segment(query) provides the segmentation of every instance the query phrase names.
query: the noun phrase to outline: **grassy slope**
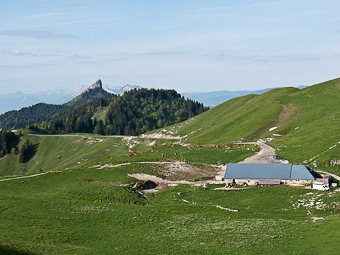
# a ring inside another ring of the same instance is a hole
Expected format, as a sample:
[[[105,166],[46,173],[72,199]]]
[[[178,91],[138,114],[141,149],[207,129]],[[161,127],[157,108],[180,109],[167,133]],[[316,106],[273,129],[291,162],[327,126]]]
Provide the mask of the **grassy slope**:
[[[18,155],[10,154],[0,160],[0,176],[17,175],[30,174],[39,172],[61,170],[75,166],[78,162],[82,162],[94,159],[99,156],[103,156],[117,146],[117,145],[121,140],[121,138],[112,138],[108,137],[84,135],[80,136],[45,136],[25,135],[24,138],[28,138],[32,143],[38,145],[37,151],[34,157],[28,162],[23,164],[18,162]],[[90,144],[94,138],[103,139],[103,142],[96,142]]]
[[[291,204],[304,197],[308,190],[283,186],[256,188],[240,191],[213,191],[211,185],[206,189],[184,185],[167,189],[155,195],[147,195],[149,199],[143,199],[127,188],[86,182],[84,179],[130,183],[134,181],[125,174],[135,172],[156,174],[159,169],[151,166],[139,164],[117,168],[95,169],[84,168],[79,165],[76,169],[56,174],[50,174],[30,179],[5,182],[0,183],[0,252],[13,251],[17,250],[31,254],[217,254],[231,253],[236,254],[337,254],[336,244],[340,242],[338,226],[340,222],[339,214],[335,215],[332,210],[318,211],[313,209],[310,215],[306,215],[306,209],[293,210]],[[339,191],[329,199],[326,193],[311,191],[315,194],[322,194],[324,201],[338,201],[340,197]],[[215,205],[238,209],[239,213],[227,212],[216,208]],[[326,217],[323,221],[313,223],[310,216]],[[189,200],[185,204],[182,199]]]
[[[340,78],[302,89],[290,88],[275,89],[260,95],[250,95],[228,101],[190,120],[167,129],[173,129],[180,135],[189,134],[187,140],[198,144],[220,143],[245,138],[249,140],[255,140],[262,137],[268,137],[275,133],[284,135],[270,143],[275,147],[280,149],[280,154],[294,163],[305,163],[311,167],[328,168],[329,159],[339,159],[339,145],[328,151],[331,146],[338,143],[340,130],[340,103]],[[276,131],[269,132],[269,128],[277,125],[280,120],[280,114],[283,109],[291,109]],[[329,167],[333,171],[340,173],[340,167]],[[315,159],[309,160],[316,155]]]
[[[179,134],[184,135],[194,132],[193,134],[189,135],[189,141],[206,144],[211,143],[230,141],[241,138],[253,138],[262,129],[272,123],[281,110],[280,99],[295,91],[294,87],[284,89],[275,89],[261,95],[251,95],[230,100],[202,114],[195,117],[180,129]]]
[[[218,148],[199,148],[193,147],[189,149],[183,146],[175,145],[171,147],[173,141],[161,139],[144,139],[136,138],[133,140],[137,143],[133,149],[139,155],[130,157],[126,156],[129,152],[126,142],[119,137],[108,137],[95,135],[83,134],[67,136],[52,135],[40,136],[26,134],[23,138],[28,138],[34,144],[38,145],[37,151],[34,157],[28,162],[23,164],[18,162],[18,155],[11,154],[6,156],[0,160],[0,178],[6,176],[31,174],[49,171],[64,170],[79,164],[78,162],[89,165],[118,163],[144,161],[159,161],[180,160],[192,163],[201,163],[216,164],[218,160],[223,163],[230,162],[238,162],[252,155],[258,149],[249,144],[246,148],[240,147],[228,149],[222,146]],[[150,142],[158,142],[158,147],[150,146]],[[103,140],[102,142],[96,142],[95,138]],[[162,158],[162,154],[167,155]],[[149,151],[145,154],[141,153]]]

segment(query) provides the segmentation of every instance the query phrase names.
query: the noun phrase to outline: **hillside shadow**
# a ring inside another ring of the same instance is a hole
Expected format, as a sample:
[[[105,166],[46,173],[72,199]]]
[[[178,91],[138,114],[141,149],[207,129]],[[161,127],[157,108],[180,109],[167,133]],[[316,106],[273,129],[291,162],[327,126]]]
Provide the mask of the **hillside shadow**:
[[[33,253],[22,251],[12,248],[0,246],[0,254],[3,255],[34,255],[34,253]]]
[[[29,150],[27,154],[27,161],[28,161],[32,158],[33,158],[36,153],[38,149],[39,144],[32,144],[29,148]]]
[[[22,161],[19,162],[23,163],[26,163],[32,159],[36,153],[38,149],[39,145],[40,144],[29,144],[29,145],[24,154],[24,157]]]

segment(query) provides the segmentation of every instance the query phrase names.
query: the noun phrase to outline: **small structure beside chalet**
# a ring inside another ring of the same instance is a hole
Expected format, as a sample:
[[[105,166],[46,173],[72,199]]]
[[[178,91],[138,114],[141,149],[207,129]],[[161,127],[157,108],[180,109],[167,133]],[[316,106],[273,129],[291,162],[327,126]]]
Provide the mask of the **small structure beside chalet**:
[[[282,164],[275,163],[271,164],[246,164],[228,163],[226,169],[224,179],[227,185],[232,185],[236,184],[241,185],[255,185],[270,186],[274,185],[285,184],[295,186],[310,184],[319,176],[316,173],[310,170],[304,165]]]

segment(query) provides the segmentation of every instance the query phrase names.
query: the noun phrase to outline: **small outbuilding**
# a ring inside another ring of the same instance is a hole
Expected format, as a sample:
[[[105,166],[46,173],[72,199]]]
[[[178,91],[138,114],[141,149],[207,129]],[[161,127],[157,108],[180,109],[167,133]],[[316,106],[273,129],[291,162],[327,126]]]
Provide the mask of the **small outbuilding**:
[[[316,177],[316,173],[310,170],[304,165],[282,164],[246,164],[228,163],[226,169],[224,179],[228,185],[234,184],[245,183],[248,185],[276,185],[280,184],[297,185],[303,185],[310,184],[314,181]]]

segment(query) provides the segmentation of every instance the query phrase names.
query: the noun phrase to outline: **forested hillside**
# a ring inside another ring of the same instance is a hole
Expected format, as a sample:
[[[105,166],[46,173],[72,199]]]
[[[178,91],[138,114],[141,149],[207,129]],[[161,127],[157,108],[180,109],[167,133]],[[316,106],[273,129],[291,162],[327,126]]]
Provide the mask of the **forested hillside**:
[[[35,123],[39,123],[45,121],[49,121],[53,119],[61,116],[71,109],[71,107],[64,105],[56,105],[41,103],[31,106],[25,107],[20,110],[16,110],[10,111],[0,115],[0,128],[5,129],[10,129],[12,128],[17,129]]]
[[[14,148],[14,152],[18,151],[17,150],[17,146],[20,140],[20,135],[15,135],[13,132],[4,130],[0,130],[0,157],[2,157],[7,154],[11,153]]]
[[[97,98],[106,97],[111,97],[116,96],[106,91],[102,88],[102,84],[100,80],[98,80],[86,90],[69,102],[62,105],[55,105],[51,104],[39,103],[29,107],[25,107],[19,110],[10,111],[0,115],[0,128],[5,129],[18,129],[31,124],[44,122],[48,122],[53,119],[58,118],[77,107]]]
[[[123,96],[104,99],[100,99],[91,102],[68,113],[64,116],[51,121],[47,129],[53,133],[68,133],[81,132],[102,134],[111,135],[137,135],[155,129],[160,128],[183,121],[203,112],[208,109],[200,103],[190,100],[186,100],[174,90],[150,89],[135,89],[125,93]],[[94,117],[100,108],[106,108],[101,115],[101,120]]]

